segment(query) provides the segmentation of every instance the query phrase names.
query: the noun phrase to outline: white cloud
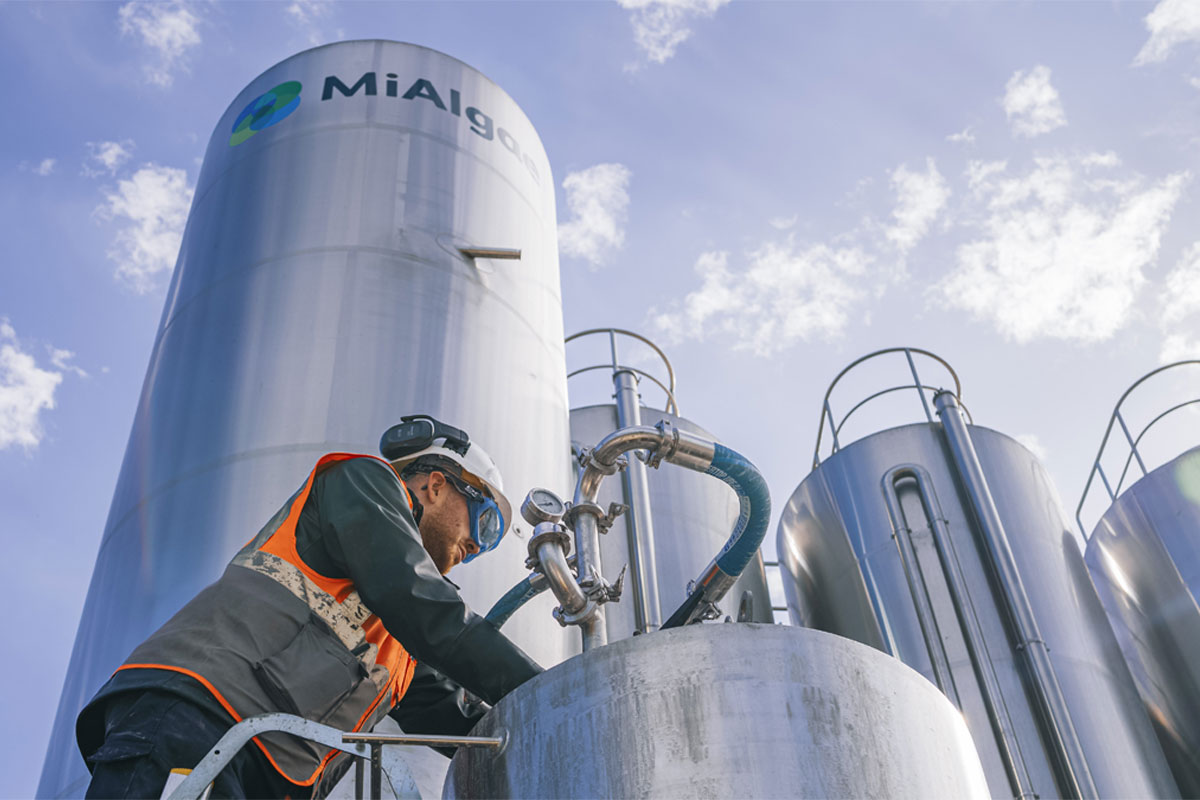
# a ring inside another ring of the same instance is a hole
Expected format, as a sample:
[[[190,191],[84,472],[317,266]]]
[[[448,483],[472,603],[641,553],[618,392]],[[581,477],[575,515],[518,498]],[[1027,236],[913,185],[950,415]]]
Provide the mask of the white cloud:
[[[1193,0],[1162,0],[1144,20],[1145,26],[1150,32],[1150,38],[1135,57],[1133,65],[1140,66],[1147,64],[1164,61],[1176,45],[1188,42],[1200,42],[1200,4]]]
[[[670,340],[719,338],[737,349],[748,349],[761,356],[771,355],[799,341],[836,339],[851,321],[854,309],[865,296],[863,278],[872,260],[860,247],[798,244],[790,234],[783,242],[768,242],[750,253],[743,269],[730,269],[728,252],[709,252],[702,254],[694,266],[702,285],[667,311],[650,310],[652,325]]]
[[[609,253],[623,246],[629,201],[628,186],[632,173],[624,165],[617,163],[602,163],[567,175],[562,184],[567,193],[566,202],[571,214],[571,219],[559,225],[558,233],[561,252],[565,255],[583,258],[594,267],[601,265]]]
[[[952,134],[946,137],[946,141],[953,143],[973,144],[976,140],[976,137],[970,126],[958,133]]]
[[[989,162],[979,161],[969,161],[964,174],[968,181],[968,188],[977,193],[984,187],[988,186],[988,179],[993,175],[1004,172],[1007,168],[1007,161],[993,161]]]
[[[1032,138],[1068,124],[1057,91],[1050,83],[1051,70],[1044,66],[1038,66],[1026,73],[1019,70],[1008,81],[1002,103],[1015,135]]]
[[[106,192],[105,203],[96,210],[103,218],[120,220],[124,225],[117,233],[108,255],[117,265],[116,275],[138,293],[145,293],[155,288],[158,274],[172,270],[177,256],[194,188],[187,186],[187,176],[184,170],[147,164],[137,170],[129,179],[119,181],[116,189]]]
[[[947,303],[991,322],[1005,336],[1022,344],[1040,337],[1086,343],[1108,339],[1124,326],[1132,314],[1136,293],[1145,281],[1143,269],[1155,263],[1163,231],[1190,175],[1183,171],[1149,184],[1138,175],[1106,180],[1089,179],[1086,173],[1117,163],[1109,153],[1071,158],[1059,156],[1035,159],[1034,167],[1025,175],[1010,175],[1004,165],[971,166],[966,173],[974,185],[966,215],[979,237],[957,248],[957,266],[933,291]]]
[[[618,0],[620,5],[631,12],[631,22],[633,26],[635,42],[650,61],[661,64],[674,56],[676,48],[692,35],[690,24],[693,20],[711,17],[731,0]]]
[[[51,359],[51,364],[58,369],[71,372],[82,378],[88,378],[88,373],[76,365],[68,363],[76,356],[73,351],[47,346]]]
[[[1032,452],[1039,462],[1043,463],[1047,460],[1048,454],[1048,450],[1035,434],[1021,434],[1014,437],[1018,442]]]
[[[795,226],[800,218],[798,214],[791,217],[776,217],[768,220],[768,224],[772,227],[778,230],[787,230]]]
[[[52,158],[45,158],[36,166],[32,168],[32,171],[39,176],[48,176],[54,171],[56,163],[56,159]]]
[[[22,350],[14,330],[6,319],[0,317],[0,451],[19,445],[27,452],[37,447],[43,436],[40,413],[55,407],[54,395],[63,374],[39,368],[32,356]]]
[[[1160,362],[1165,363],[1186,359],[1200,359],[1200,338],[1191,334],[1200,330],[1200,241],[1190,246],[1182,255],[1164,281],[1158,300],[1160,309],[1159,324],[1165,336],[1160,351]]]
[[[289,21],[304,33],[309,44],[314,46],[322,44],[328,41],[331,37],[323,30],[323,21],[330,16],[333,9],[333,3],[328,0],[294,0],[285,8]]]
[[[939,172],[933,159],[927,157],[925,173],[915,172],[902,165],[895,169],[890,176],[891,185],[896,194],[897,202],[892,214],[894,222],[885,229],[885,237],[903,254],[910,250],[922,239],[937,216],[945,206],[951,192],[944,178]]]
[[[123,35],[134,34],[155,53],[155,62],[143,66],[146,77],[150,83],[165,87],[172,85],[174,70],[185,68],[185,56],[188,50],[202,43],[199,31],[200,18],[193,12],[191,5],[181,0],[170,2],[129,2],[119,8],[118,15],[120,31]]]
[[[127,139],[119,142],[112,141],[94,142],[87,142],[87,147],[89,152],[87,161],[83,165],[82,174],[88,177],[95,177],[107,174],[114,175],[121,166],[131,158],[134,145],[133,141]]]

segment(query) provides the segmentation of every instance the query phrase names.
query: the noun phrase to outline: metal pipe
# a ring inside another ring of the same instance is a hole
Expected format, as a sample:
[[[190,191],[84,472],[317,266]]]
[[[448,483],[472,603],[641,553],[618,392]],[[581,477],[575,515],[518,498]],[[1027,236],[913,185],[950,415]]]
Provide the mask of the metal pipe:
[[[618,472],[618,460],[621,455],[632,450],[648,450],[651,454],[650,463],[655,466],[660,458],[696,471],[704,471],[711,465],[716,449],[715,443],[669,426],[657,427],[633,426],[610,433],[588,454],[575,488],[572,525],[575,535],[577,570],[581,583],[600,578],[602,569],[599,539],[599,522],[601,511],[595,504],[603,478]],[[581,623],[584,651],[607,644],[607,635],[602,604],[597,604],[595,612]]]
[[[599,536],[599,516],[591,506],[584,506],[575,518],[573,524],[575,535],[577,567],[580,582],[587,582],[594,578],[599,579],[602,573]],[[607,645],[607,633],[604,610],[602,604],[597,604],[594,613],[581,624],[582,636],[582,648],[585,652],[593,648]],[[582,588],[575,584],[575,588],[582,593]]]
[[[961,703],[954,681],[926,584],[911,540],[912,530],[907,523],[895,484],[904,477],[914,477],[911,470],[901,466],[888,471],[883,477],[882,488],[896,543],[915,609],[918,621],[930,660],[936,684],[951,700],[960,709]]]
[[[594,503],[599,491],[599,486],[603,479],[617,471],[617,460],[621,455],[630,450],[644,449],[652,450],[658,447],[662,441],[662,433],[655,428],[646,426],[636,426],[613,432],[600,441],[591,452],[577,483],[574,499],[575,506],[584,503]]]
[[[464,736],[413,734],[345,733],[342,737],[343,744],[391,745],[420,745],[434,747],[471,747],[502,748],[506,740],[505,735],[488,737],[480,736]]]
[[[588,599],[572,574],[562,547],[554,540],[545,540],[535,550],[542,572],[545,576],[551,590],[568,615],[578,613],[587,605]]]
[[[883,478],[884,492],[893,521],[904,520],[905,531],[910,531],[894,486],[903,479],[914,480],[939,558],[984,704],[1015,798],[1036,798],[1014,724],[1009,714],[987,646],[986,639],[971,599],[970,591],[957,556],[944,514],[933,490],[932,480],[924,468],[915,464],[902,464],[888,471]],[[956,689],[949,697],[961,708]]]
[[[1065,794],[1087,800],[1098,796],[1086,759],[1022,580],[1005,531],[965,422],[953,392],[943,391],[934,396],[934,401],[959,479],[967,494],[986,545],[985,554],[997,579],[1016,641],[1016,648],[1026,667],[1034,691],[1035,701],[1048,728],[1048,738],[1058,761],[1058,771]]]
[[[661,627],[661,613],[655,559],[655,544],[646,465],[639,459],[631,459],[622,476],[626,498],[630,509],[626,522],[627,544],[631,569],[635,628],[638,633],[646,633]],[[620,428],[642,425],[636,377],[629,370],[619,370],[613,374],[618,424]]]

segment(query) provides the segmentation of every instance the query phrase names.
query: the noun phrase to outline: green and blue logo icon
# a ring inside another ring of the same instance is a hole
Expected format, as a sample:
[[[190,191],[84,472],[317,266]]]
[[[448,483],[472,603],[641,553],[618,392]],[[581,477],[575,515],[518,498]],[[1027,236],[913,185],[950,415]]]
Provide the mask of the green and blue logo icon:
[[[258,132],[280,122],[294,112],[300,103],[301,82],[295,81],[288,81],[273,88],[249,103],[236,119],[229,142],[229,146],[236,146],[250,138]]]

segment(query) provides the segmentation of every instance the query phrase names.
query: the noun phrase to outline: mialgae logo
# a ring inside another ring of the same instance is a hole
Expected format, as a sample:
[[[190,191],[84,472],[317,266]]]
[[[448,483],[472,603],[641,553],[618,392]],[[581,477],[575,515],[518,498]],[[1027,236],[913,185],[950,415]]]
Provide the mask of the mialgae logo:
[[[236,146],[247,140],[261,130],[280,122],[294,112],[300,103],[301,82],[290,81],[278,85],[249,103],[236,119],[229,142],[229,146]]]

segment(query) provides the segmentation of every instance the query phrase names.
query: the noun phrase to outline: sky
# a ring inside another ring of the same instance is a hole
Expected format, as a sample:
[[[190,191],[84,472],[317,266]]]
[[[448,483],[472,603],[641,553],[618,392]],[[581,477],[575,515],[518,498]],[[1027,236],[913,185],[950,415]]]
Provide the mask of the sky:
[[[0,259],[0,579],[14,594],[0,649],[4,689],[0,797],[33,795],[71,648],[207,139],[227,104],[260,72],[301,49],[342,39],[385,38],[417,43],[458,57],[498,82],[527,113],[548,151],[557,187],[565,328],[621,327],[648,335],[668,353],[677,375],[680,411],[762,468],[778,512],[810,468],[825,390],[844,365],[874,350],[905,345],[933,351],[955,367],[974,422],[1016,437],[1043,459],[1071,519],[1116,400],[1132,382],[1158,366],[1200,354],[1200,2],[1131,2],[730,2],[723,0],[444,3],[177,2],[0,3],[0,95],[8,122],[0,127]],[[1200,367],[1173,369],[1144,383],[1125,409],[1135,432],[1170,405],[1200,396]],[[871,392],[910,380],[902,356],[868,362],[839,383],[830,400],[839,417]],[[847,423],[842,441],[924,418],[914,393],[866,406]],[[1155,427],[1144,444],[1150,467],[1197,443],[1200,417],[1182,411]],[[605,402],[609,391],[601,382],[571,381],[572,404]],[[567,347],[570,368],[599,361],[601,351],[584,343]],[[945,386],[951,378],[919,360],[924,381]],[[644,353],[628,351],[638,367],[655,369]],[[774,555],[774,522],[764,552]]]

